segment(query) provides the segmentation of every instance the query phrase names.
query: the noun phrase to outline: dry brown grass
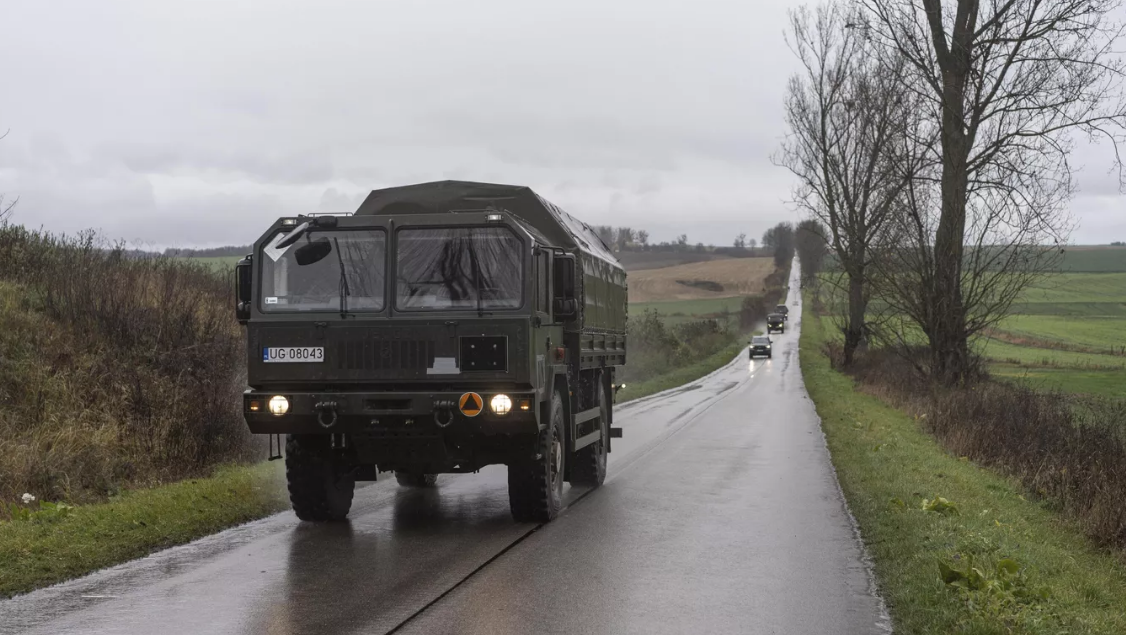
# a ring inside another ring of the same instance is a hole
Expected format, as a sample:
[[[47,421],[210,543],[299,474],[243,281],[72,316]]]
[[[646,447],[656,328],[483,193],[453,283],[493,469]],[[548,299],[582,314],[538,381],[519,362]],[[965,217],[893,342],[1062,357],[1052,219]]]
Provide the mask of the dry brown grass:
[[[230,282],[204,266],[171,259],[131,260],[117,250],[105,249],[90,235],[71,240],[47,237],[16,227],[0,227],[0,406],[0,511],[22,492],[31,492],[41,499],[85,502],[101,499],[125,487],[154,484],[206,473],[215,464],[249,457],[254,445],[241,417],[239,394],[245,384],[238,363],[245,353],[243,332],[233,318]]]
[[[629,291],[629,302],[634,303],[664,301],[692,300],[731,297],[762,293],[766,286],[766,278],[775,270],[772,258],[732,258],[654,269],[649,269],[631,272],[628,277]]]

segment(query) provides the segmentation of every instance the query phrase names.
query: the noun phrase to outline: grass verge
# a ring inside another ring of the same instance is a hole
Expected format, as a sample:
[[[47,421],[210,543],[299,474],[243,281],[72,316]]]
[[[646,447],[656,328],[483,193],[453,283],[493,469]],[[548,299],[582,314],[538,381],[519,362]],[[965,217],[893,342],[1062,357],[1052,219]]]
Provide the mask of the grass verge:
[[[732,343],[709,356],[695,363],[674,369],[646,380],[632,383],[627,383],[626,387],[620,390],[617,397],[617,403],[641,398],[689,383],[702,377],[729,363],[746,345],[744,341],[747,338],[741,338],[736,342]]]
[[[852,379],[831,369],[821,349],[826,336],[821,320],[803,320],[800,359],[807,389],[817,408],[839,480],[872,557],[882,593],[892,615],[897,633],[1126,633],[1126,569],[1121,560],[1094,547],[1080,532],[1041,504],[1024,499],[1019,484],[947,453],[910,417],[873,397],[854,390]]]
[[[183,543],[288,508],[283,473],[278,463],[261,463],[253,466],[220,467],[211,476],[145,489],[127,491],[107,502],[53,510],[48,508],[34,513],[28,519],[0,522],[0,597],[9,597],[146,555],[155,551]]]

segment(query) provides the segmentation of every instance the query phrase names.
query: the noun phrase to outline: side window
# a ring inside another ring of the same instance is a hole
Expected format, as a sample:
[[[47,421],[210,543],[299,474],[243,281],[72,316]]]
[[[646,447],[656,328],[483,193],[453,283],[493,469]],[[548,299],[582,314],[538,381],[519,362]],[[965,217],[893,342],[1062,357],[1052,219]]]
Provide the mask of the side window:
[[[536,264],[536,309],[541,312],[546,313],[550,313],[550,305],[549,264],[549,258],[547,252],[541,251],[537,253]]]

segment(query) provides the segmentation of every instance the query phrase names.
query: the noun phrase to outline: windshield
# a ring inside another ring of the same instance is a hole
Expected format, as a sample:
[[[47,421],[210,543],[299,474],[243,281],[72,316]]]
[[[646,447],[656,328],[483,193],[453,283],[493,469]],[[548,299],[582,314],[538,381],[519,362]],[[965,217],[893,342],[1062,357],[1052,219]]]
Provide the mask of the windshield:
[[[457,309],[472,310],[515,309],[522,305],[523,286],[522,241],[508,229],[499,227],[464,227],[452,228],[403,229],[397,233],[396,308],[403,310],[444,310]]]
[[[310,231],[288,248],[280,250],[273,246],[286,234],[278,234],[262,251],[261,311],[266,312],[320,311],[378,311],[384,308],[386,253],[386,234],[381,230],[342,230],[338,231]]]
[[[768,337],[761,336],[757,336],[752,338],[752,343],[758,345],[763,345],[771,343]]]

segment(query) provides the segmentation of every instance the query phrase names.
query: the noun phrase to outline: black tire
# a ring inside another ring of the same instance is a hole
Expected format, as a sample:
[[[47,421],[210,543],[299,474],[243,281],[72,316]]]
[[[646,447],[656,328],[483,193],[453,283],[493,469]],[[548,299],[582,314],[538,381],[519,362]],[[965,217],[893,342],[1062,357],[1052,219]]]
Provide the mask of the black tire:
[[[437,474],[430,474],[410,472],[395,471],[395,478],[400,486],[430,488],[436,486]]]
[[[565,464],[565,438],[563,404],[557,391],[552,399],[547,426],[537,435],[534,451],[536,457],[508,466],[508,478],[510,509],[514,520],[518,522],[548,522],[557,516],[562,506],[563,477]]]
[[[292,507],[300,520],[315,522],[340,521],[346,518],[352,503],[355,485],[355,478],[349,467],[334,457],[329,445],[329,435],[287,435],[286,452],[286,476]]]
[[[598,404],[600,411],[600,423],[602,431],[602,440],[578,450],[572,458],[571,476],[570,482],[574,485],[597,487],[603,484],[605,479],[607,466],[607,445],[606,441],[609,437],[609,401],[606,397],[602,381],[599,379],[597,388]]]

